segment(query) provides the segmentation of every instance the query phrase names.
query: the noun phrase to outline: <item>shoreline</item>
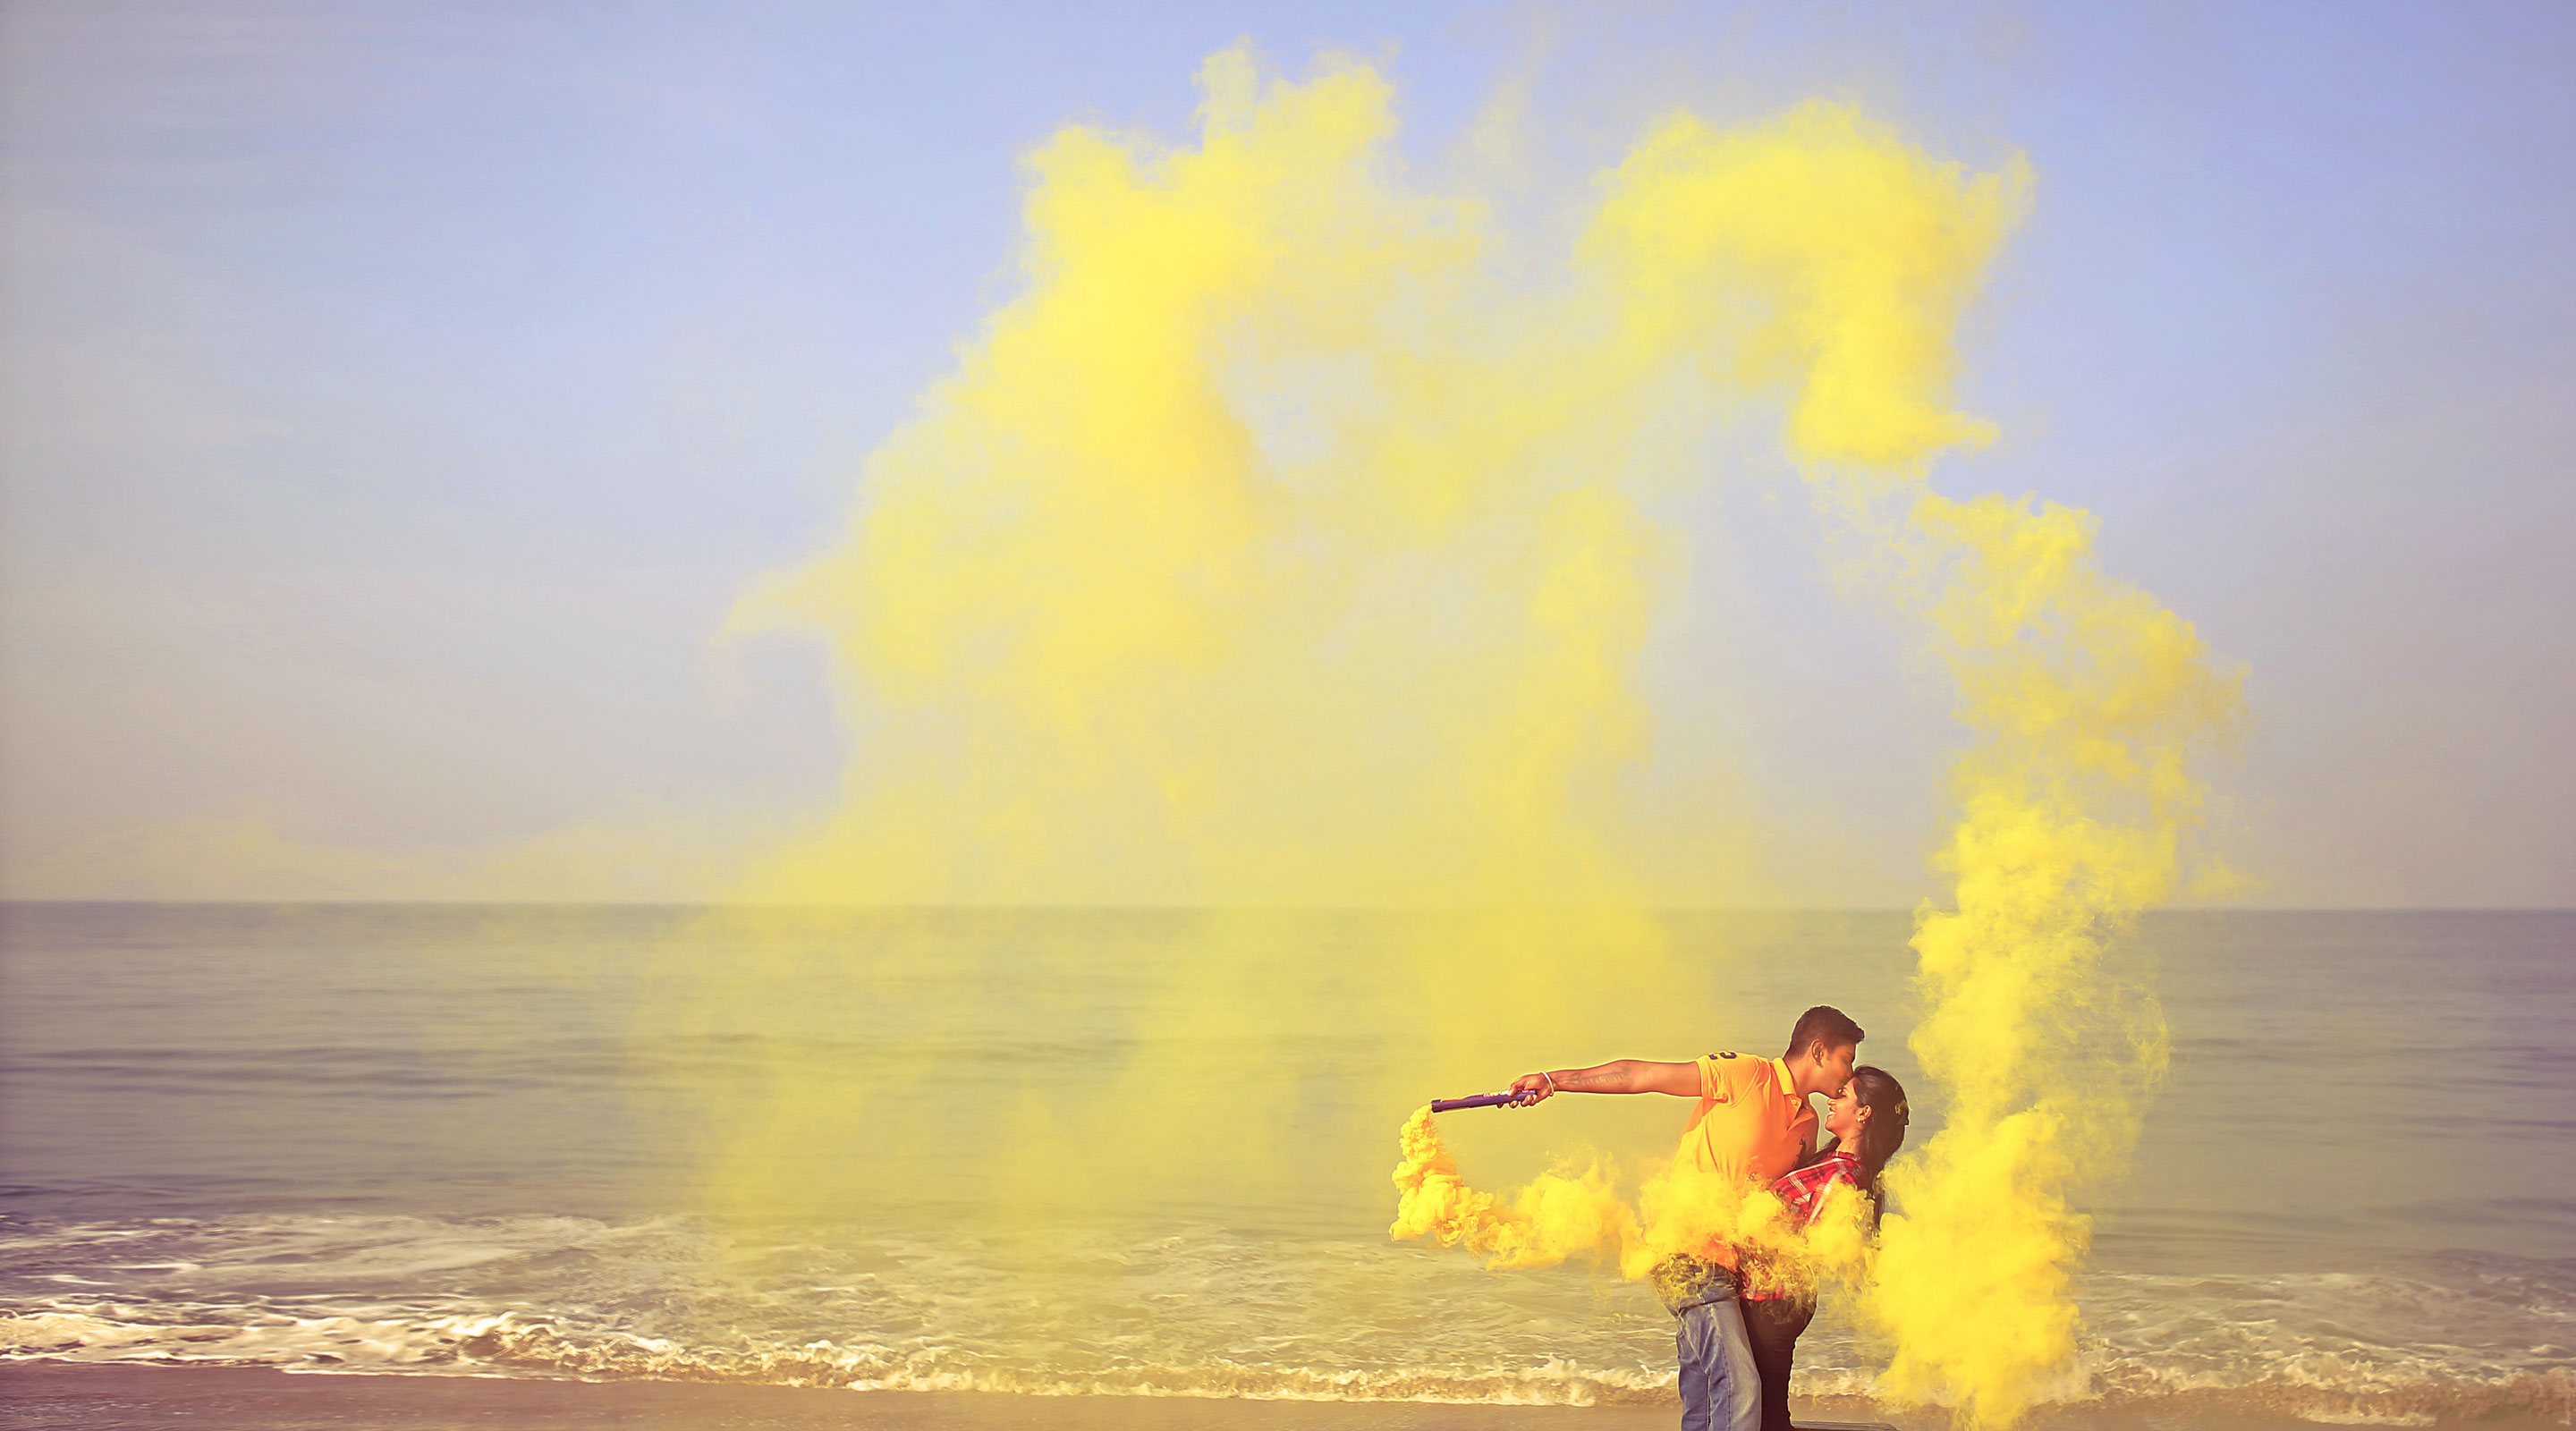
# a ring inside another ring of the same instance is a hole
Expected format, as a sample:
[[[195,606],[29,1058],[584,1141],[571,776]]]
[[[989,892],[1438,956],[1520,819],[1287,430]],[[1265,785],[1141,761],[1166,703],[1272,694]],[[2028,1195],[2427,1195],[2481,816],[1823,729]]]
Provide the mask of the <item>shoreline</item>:
[[[720,1382],[582,1380],[424,1372],[291,1371],[271,1366],[55,1361],[0,1361],[0,1400],[10,1426],[28,1431],[164,1431],[177,1424],[199,1431],[380,1431],[634,1431],[847,1431],[1366,1431],[1660,1431],[1677,1423],[1679,1405],[1559,1406],[1382,1401],[1309,1401],[1133,1395],[1040,1396],[980,1391],[875,1391]],[[2020,1431],[2173,1431],[2177,1426],[2236,1431],[2321,1431],[2316,1421],[2186,1396],[2143,1403],[2117,1400],[2035,1408]],[[1892,1412],[1858,1398],[1828,1397],[1799,1405],[1800,1431],[1948,1431],[1950,1416],[1935,1407]],[[2509,1415],[2401,1423],[2501,1428],[2558,1425],[2554,1418]]]
[[[1677,1405],[1596,1407],[1141,1396],[1027,1396],[975,1391],[876,1391],[709,1382],[601,1381],[431,1373],[291,1372],[275,1367],[23,1361],[0,1363],[0,1401],[13,1427],[57,1431],[165,1428],[177,1421],[205,1431],[308,1431],[361,1426],[373,1431],[448,1431],[461,1427],[505,1428],[509,1431],[590,1431],[594,1428],[666,1427],[685,1431],[800,1431],[856,1427],[879,1431],[1178,1431],[1219,1425],[1231,1431],[1640,1431],[1673,1423]]]

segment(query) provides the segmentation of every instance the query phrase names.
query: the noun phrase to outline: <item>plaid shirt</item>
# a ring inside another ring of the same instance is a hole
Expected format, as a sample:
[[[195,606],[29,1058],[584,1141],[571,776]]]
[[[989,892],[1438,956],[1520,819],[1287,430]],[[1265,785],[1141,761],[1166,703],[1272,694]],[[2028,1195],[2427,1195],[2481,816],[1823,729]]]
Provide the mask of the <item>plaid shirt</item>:
[[[1839,1182],[1859,1188],[1863,1181],[1860,1161],[1852,1152],[1838,1148],[1813,1163],[1785,1174],[1773,1182],[1771,1190],[1787,1208],[1791,1225],[1801,1230],[1812,1225],[1820,1212],[1827,1192]]]
[[[1838,1184],[1862,1186],[1862,1169],[1856,1155],[1838,1148],[1815,1162],[1782,1175],[1770,1185],[1770,1191],[1783,1202],[1789,1226],[1802,1231],[1814,1223],[1830,1190]],[[1811,1293],[1783,1282],[1768,1255],[1750,1257],[1740,1296],[1746,1301],[1772,1301],[1807,1296]]]

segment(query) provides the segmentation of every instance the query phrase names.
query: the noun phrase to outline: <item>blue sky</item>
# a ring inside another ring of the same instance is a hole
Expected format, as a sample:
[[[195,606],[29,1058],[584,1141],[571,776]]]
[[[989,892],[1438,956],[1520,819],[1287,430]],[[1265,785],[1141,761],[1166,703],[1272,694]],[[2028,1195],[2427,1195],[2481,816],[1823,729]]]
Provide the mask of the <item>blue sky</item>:
[[[815,650],[791,638],[715,639],[743,581],[826,543],[847,509],[858,464],[1010,286],[1024,153],[1068,120],[1186,136],[1199,60],[1241,36],[1290,74],[1327,49],[1374,59],[1399,85],[1410,163],[1436,186],[1497,87],[1527,85],[1523,157],[1500,201],[1577,189],[1670,107],[1741,121],[1814,94],[1855,100],[1929,148],[1977,165],[2027,153],[2038,199],[1969,328],[1966,406],[2003,424],[2003,442],[1936,474],[1944,490],[2033,492],[2097,512],[2105,565],[2150,589],[2248,667],[2255,723],[2240,753],[2216,764],[2226,847],[2277,904],[2576,904],[2576,589],[2574,459],[2576,12],[2561,6],[714,6],[15,4],[1,33],[0,474],[0,879],[15,893],[58,892],[98,841],[143,828],[254,819],[294,844],[429,857],[597,821],[751,821],[828,800],[842,753]],[[1705,537],[1702,578],[1649,678],[1673,741],[1705,719],[1751,757],[1776,818],[1847,855],[1791,900],[1911,904],[1951,742],[1942,695],[1869,617],[1835,602],[1782,494],[1755,481],[1675,515]],[[1752,685],[1720,694],[1695,686],[1686,634],[1726,614]]]

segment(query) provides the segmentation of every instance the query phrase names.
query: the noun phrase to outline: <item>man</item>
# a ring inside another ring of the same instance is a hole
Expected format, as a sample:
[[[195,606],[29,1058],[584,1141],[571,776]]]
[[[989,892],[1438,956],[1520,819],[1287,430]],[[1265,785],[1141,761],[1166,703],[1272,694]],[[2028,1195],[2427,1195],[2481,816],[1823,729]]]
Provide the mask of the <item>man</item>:
[[[1699,1098],[1678,1157],[1701,1174],[1762,1187],[1793,1168],[1815,1148],[1817,1119],[1807,1100],[1813,1093],[1837,1094],[1850,1079],[1863,1030],[1834,1007],[1814,1006],[1799,1017],[1783,1058],[1766,1059],[1722,1051],[1687,1063],[1623,1059],[1589,1068],[1527,1074],[1511,1085],[1519,1106],[1531,1106],[1559,1092],[1658,1093]],[[1713,1246],[1705,1259],[1677,1258],[1657,1270],[1657,1285],[1676,1314],[1684,1431],[1757,1431],[1761,1423],[1760,1388],[1735,1287],[1736,1254],[1731,1247]]]

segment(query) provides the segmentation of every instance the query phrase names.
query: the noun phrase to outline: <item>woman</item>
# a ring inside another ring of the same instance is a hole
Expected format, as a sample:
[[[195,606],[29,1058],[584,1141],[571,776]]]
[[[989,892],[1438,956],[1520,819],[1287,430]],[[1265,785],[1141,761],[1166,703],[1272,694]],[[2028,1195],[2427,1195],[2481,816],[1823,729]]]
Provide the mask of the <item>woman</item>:
[[[1875,1067],[1861,1066],[1832,1100],[1824,1127],[1830,1136],[1817,1157],[1775,1181],[1771,1189],[1786,1207],[1790,1226],[1803,1230],[1814,1223],[1834,1186],[1848,1183],[1868,1198],[1872,1227],[1879,1217],[1879,1173],[1902,1145],[1910,1115],[1903,1089],[1893,1077]],[[1742,1309],[1761,1387],[1763,1431],[1793,1431],[1788,1409],[1788,1384],[1795,1343],[1815,1313],[1813,1292],[1746,1289]]]

